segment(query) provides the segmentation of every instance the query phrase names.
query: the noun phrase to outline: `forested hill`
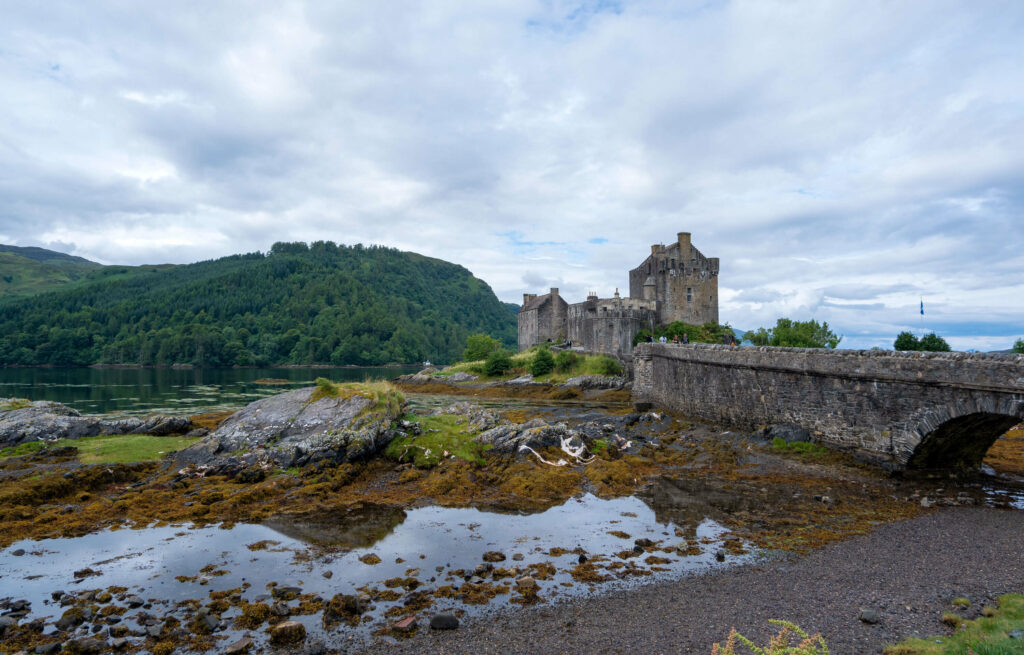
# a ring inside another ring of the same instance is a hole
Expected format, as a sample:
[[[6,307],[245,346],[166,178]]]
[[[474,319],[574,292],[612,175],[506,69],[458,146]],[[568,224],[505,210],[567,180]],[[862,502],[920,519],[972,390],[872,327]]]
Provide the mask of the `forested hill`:
[[[31,295],[70,284],[87,276],[92,272],[104,268],[100,264],[78,257],[36,247],[21,247],[0,244],[0,300]]]
[[[133,364],[150,365],[191,364],[202,366],[297,364],[373,365],[457,360],[470,333],[487,332],[512,345],[516,342],[515,308],[499,301],[487,284],[459,265],[385,247],[338,246],[331,242],[316,242],[309,246],[303,243],[276,243],[268,254],[253,253],[174,267],[134,269],[131,275],[110,275],[66,289],[0,305],[0,364],[43,365]]]

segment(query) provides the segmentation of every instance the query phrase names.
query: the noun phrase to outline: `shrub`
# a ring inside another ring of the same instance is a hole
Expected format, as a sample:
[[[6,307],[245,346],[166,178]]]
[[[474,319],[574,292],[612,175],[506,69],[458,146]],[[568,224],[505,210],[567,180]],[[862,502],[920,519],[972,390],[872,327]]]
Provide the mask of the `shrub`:
[[[822,636],[818,634],[811,636],[793,623],[771,619],[770,623],[781,626],[782,630],[763,648],[756,646],[752,641],[740,634],[734,628],[730,633],[724,645],[715,642],[712,649],[712,655],[739,655],[736,649],[738,644],[742,644],[752,653],[756,655],[829,655],[829,650]],[[794,636],[800,639],[796,644],[790,646],[790,639]]]
[[[944,339],[933,332],[921,338],[920,343],[920,349],[924,351],[935,352],[949,352],[951,349],[948,343]]]
[[[615,359],[605,355],[602,355],[596,358],[595,365],[598,374],[603,375],[619,375],[622,371],[621,364]]]
[[[1019,338],[1014,344],[1012,351],[1015,353],[1024,353],[1024,339]]]
[[[799,347],[810,348],[836,348],[842,339],[831,330],[826,322],[819,324],[816,320],[800,321],[793,321],[787,318],[779,318],[774,328],[767,329],[763,328],[744,334],[744,340],[758,346]]]
[[[483,360],[487,358],[491,353],[500,348],[500,341],[482,333],[468,336],[466,348],[463,353],[463,361],[469,362]]]
[[[920,350],[920,343],[917,337],[910,332],[904,331],[898,335],[894,342],[894,350],[899,351],[915,351]]]
[[[568,351],[558,352],[554,359],[555,370],[561,373],[567,373],[574,369],[579,364],[581,357],[573,352]]]
[[[484,371],[486,375],[494,377],[502,375],[512,368],[511,356],[509,352],[503,349],[498,349],[490,353],[487,357],[484,367]]]
[[[553,356],[548,348],[540,348],[532,360],[530,368],[531,374],[536,377],[544,375],[551,372],[555,366],[555,361]]]

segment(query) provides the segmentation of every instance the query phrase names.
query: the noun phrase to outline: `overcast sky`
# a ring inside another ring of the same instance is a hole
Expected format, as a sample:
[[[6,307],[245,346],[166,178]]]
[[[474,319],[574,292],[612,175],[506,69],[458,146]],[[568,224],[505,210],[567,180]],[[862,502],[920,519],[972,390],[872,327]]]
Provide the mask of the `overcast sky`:
[[[1024,327],[1024,2],[914,1],[557,2],[161,2],[0,2],[0,243],[44,246],[107,263],[182,263],[268,248],[279,240],[382,244],[462,263],[509,302],[556,285],[571,302],[628,288],[627,271],[645,259],[650,246],[688,230],[704,255],[721,257],[720,318],[743,330],[772,325],[778,317],[825,320],[844,337],[842,347],[888,346],[901,329],[938,331],[957,349],[1008,349]]]

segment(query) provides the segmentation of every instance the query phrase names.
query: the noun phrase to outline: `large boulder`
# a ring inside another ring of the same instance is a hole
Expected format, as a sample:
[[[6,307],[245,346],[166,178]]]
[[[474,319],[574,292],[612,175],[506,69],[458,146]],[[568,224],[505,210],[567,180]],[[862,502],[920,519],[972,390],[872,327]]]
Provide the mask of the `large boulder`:
[[[535,419],[521,424],[502,424],[482,432],[473,440],[483,445],[491,445],[489,453],[498,454],[518,453],[526,447],[538,451],[551,447],[562,448],[563,444],[578,448],[583,446],[584,442],[580,434],[570,428],[564,423],[549,424],[541,419]]]
[[[194,426],[187,417],[156,415],[144,417],[131,416],[113,419],[91,416],[83,416],[77,411],[60,403],[49,401],[29,402],[17,399],[0,399],[0,446],[10,446],[32,441],[49,441],[61,439],[74,439],[102,435],[135,434],[166,435],[187,433]]]
[[[336,463],[368,458],[383,449],[400,432],[390,426],[400,417],[389,406],[374,407],[375,400],[343,386],[338,396],[321,395],[316,386],[278,394],[252,403],[223,422],[217,430],[192,446],[177,453],[175,459],[181,465],[191,465],[222,470],[227,473],[255,466],[302,466],[312,462],[326,460]]]

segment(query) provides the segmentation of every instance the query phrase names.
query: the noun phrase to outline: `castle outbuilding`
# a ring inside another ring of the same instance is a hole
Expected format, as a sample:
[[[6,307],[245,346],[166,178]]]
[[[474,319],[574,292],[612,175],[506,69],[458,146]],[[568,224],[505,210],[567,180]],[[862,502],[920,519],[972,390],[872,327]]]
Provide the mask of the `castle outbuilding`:
[[[523,305],[518,314],[519,351],[546,341],[560,343],[567,340],[587,351],[624,357],[629,355],[634,338],[639,331],[678,321],[694,324],[718,322],[718,285],[719,259],[706,257],[692,245],[690,232],[677,233],[677,241],[669,245],[657,244],[651,246],[651,255],[636,268],[629,272],[630,296],[622,299],[617,289],[612,298],[599,299],[593,291],[583,303],[566,304],[555,287],[546,295],[524,294]]]

